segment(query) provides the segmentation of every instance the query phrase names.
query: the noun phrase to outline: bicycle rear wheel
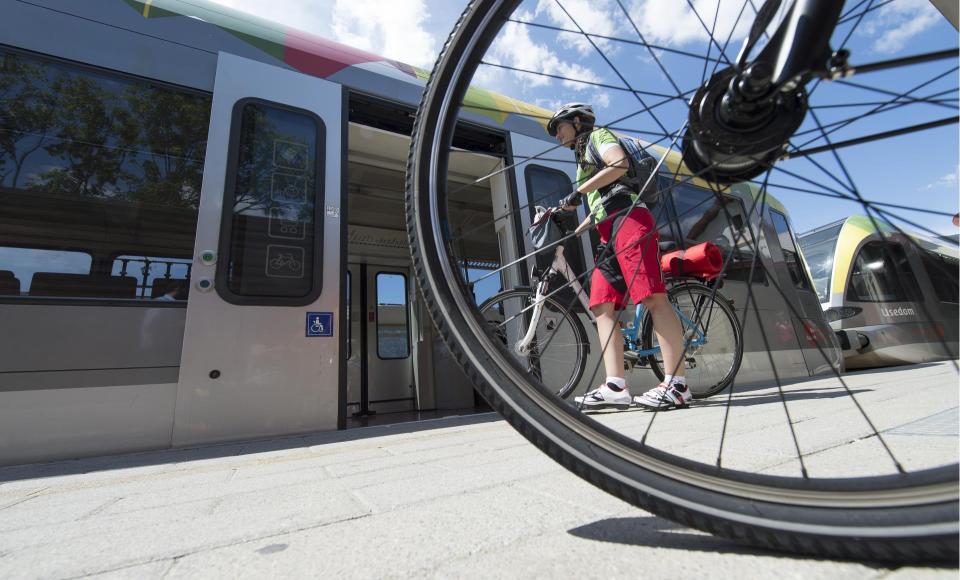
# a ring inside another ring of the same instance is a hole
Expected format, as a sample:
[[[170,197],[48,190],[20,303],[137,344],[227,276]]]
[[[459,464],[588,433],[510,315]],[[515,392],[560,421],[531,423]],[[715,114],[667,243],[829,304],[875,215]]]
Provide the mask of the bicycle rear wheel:
[[[686,341],[695,339],[697,330],[705,335],[702,345],[688,350],[684,361],[687,383],[695,398],[702,399],[720,393],[732,383],[741,364],[743,352],[742,330],[731,305],[725,298],[708,287],[699,284],[685,283],[671,288],[668,293],[670,300],[682,315]],[[659,345],[654,331],[652,318],[646,313],[641,324],[641,344],[643,349],[649,349]],[[661,353],[648,356],[650,368],[661,381],[664,377],[664,365]],[[691,322],[695,326],[689,326],[687,321]]]
[[[744,342],[757,345],[736,376],[766,374],[770,383],[762,387],[732,383],[726,404],[695,405],[683,411],[586,415],[567,404],[510,352],[466,293],[458,250],[465,238],[447,203],[461,190],[448,179],[447,168],[458,123],[484,113],[537,117],[537,113],[474,100],[461,108],[473,75],[479,65],[504,66],[484,56],[502,30],[514,34],[539,13],[533,4],[518,14],[520,1],[476,0],[468,6],[444,47],[426,87],[415,124],[407,172],[407,221],[416,272],[431,316],[450,349],[483,396],[524,436],[572,472],[630,503],[683,524],[766,547],[826,556],[905,561],[957,560],[958,474],[953,438],[936,455],[917,454],[915,442],[900,438],[917,394],[886,385],[903,385],[898,374],[873,382],[840,375],[836,339],[813,306],[789,303],[789,296],[806,281],[801,259],[771,265],[770,252],[789,259],[791,232],[781,233],[777,217],[787,211],[766,196],[770,167],[760,184],[742,195],[751,203],[731,217],[727,198],[738,192],[702,183],[668,153],[667,195],[675,206],[692,198],[682,188],[694,183],[716,201],[712,216],[724,214],[736,233],[709,231],[708,218],[680,223],[683,236],[698,230],[726,240],[724,276],[741,284],[742,326],[753,325]],[[935,367],[920,387],[928,387],[937,412],[956,403],[956,367]],[[790,371],[809,356],[821,357],[831,383],[808,387],[806,371]],[[533,23],[540,30],[581,39],[586,50],[600,48],[604,39],[572,25],[567,29]],[[560,77],[563,83],[583,82],[587,74],[563,76],[545,69],[538,78]],[[684,120],[652,134],[662,139],[678,135]],[[680,90],[668,102],[682,108],[692,92]],[[706,24],[711,49],[723,53],[724,38],[717,39]],[[538,155],[526,155],[521,163],[551,154],[556,148],[545,142]],[[657,61],[659,51],[641,38],[636,42]],[[657,93],[627,86],[629,96]],[[851,194],[850,199],[871,211],[875,206]],[[879,455],[885,463],[866,463],[867,453]],[[921,102],[950,106],[935,95]],[[704,74],[720,59],[705,57]],[[643,104],[639,112],[652,115],[653,105]],[[610,87],[594,77],[591,86]],[[529,255],[503,265],[506,270]],[[853,21],[858,15],[858,4],[851,7]],[[505,168],[516,161],[506,153]],[[760,297],[758,285],[771,291]],[[905,102],[900,91],[893,103]],[[794,193],[804,188],[791,181]]]
[[[490,329],[514,355],[532,376],[555,391],[560,398],[567,398],[578,384],[586,367],[586,358],[589,351],[589,340],[579,317],[556,299],[550,298],[544,300],[541,314],[531,340],[523,352],[518,352],[517,344],[528,334],[532,321],[535,292],[528,288],[518,288],[496,294],[480,305],[479,310],[490,325]]]

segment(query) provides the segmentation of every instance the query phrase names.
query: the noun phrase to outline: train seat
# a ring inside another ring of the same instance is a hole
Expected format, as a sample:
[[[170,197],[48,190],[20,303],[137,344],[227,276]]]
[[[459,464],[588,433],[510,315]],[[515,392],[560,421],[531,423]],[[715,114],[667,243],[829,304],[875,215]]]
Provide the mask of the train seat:
[[[9,296],[19,296],[21,291],[21,285],[19,280],[12,271],[6,270],[0,270],[0,295]]]
[[[129,299],[136,298],[137,288],[137,278],[126,276],[93,275],[38,272],[33,275],[29,292],[29,296],[85,298],[106,298]]]

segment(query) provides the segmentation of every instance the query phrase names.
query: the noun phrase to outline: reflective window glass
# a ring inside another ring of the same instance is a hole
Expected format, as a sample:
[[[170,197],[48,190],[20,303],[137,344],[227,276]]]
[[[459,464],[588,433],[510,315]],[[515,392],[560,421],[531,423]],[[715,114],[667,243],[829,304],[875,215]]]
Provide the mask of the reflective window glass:
[[[92,261],[92,255],[83,252],[7,247],[0,247],[0,285],[0,295],[7,297],[27,296],[31,295],[34,279],[38,282],[36,289],[39,294],[49,295],[57,287],[50,284],[57,281],[50,278],[65,274],[69,277],[84,278],[90,276]],[[66,291],[70,291],[70,285],[59,287]]]
[[[799,239],[799,244],[806,262],[809,267],[813,285],[820,302],[827,302],[829,298],[834,258],[838,237],[843,224],[842,223],[832,227],[805,235]]]
[[[864,245],[859,251],[853,264],[847,296],[848,300],[871,302],[892,302],[907,301],[919,294],[915,278],[903,250],[899,245],[880,242],[871,242]]]
[[[524,172],[527,188],[529,214],[532,221],[536,211],[536,206],[550,207],[559,205],[560,201],[572,191],[572,185],[570,177],[562,171],[534,165],[528,165]],[[574,273],[579,276],[586,271],[585,260],[580,238],[573,237],[563,242],[564,256]],[[576,228],[580,221],[575,213],[568,213],[560,216],[564,229],[571,232]],[[554,250],[537,253],[536,260],[539,267],[547,269],[554,260]],[[559,301],[569,303],[575,300],[573,291],[566,289],[558,293]],[[582,277],[580,283],[584,284]]]
[[[236,297],[259,298],[303,298],[319,294],[321,265],[314,263],[318,233],[317,209],[322,202],[318,172],[319,147],[322,142],[321,124],[315,115],[252,101],[238,103],[234,123],[239,123],[239,134],[228,194],[233,203],[225,209],[229,212],[229,248],[222,272],[230,292]]]
[[[0,246],[20,247],[21,253],[0,252],[0,271],[17,272],[23,298],[47,297],[68,298],[151,299],[154,274],[148,273],[145,279],[115,266],[115,256],[152,256],[151,261],[189,262],[193,252],[211,100],[208,95],[7,50],[0,50]],[[37,270],[28,272],[21,262],[23,251],[35,251]],[[87,255],[86,267],[80,267],[73,258]]]
[[[123,255],[114,259],[112,271],[112,276],[127,277],[134,277],[137,281],[136,297],[162,301],[179,301],[186,300],[189,292],[189,281],[192,264],[189,259],[173,259]]]
[[[924,266],[936,292],[938,299],[942,302],[958,303],[958,295],[960,295],[960,279],[958,279],[958,267],[960,260],[937,253],[925,250],[921,250]]]
[[[810,290],[810,285],[806,272],[793,236],[793,232],[789,226],[786,216],[777,211],[771,210],[770,212],[773,224],[777,234],[779,244],[792,282],[795,288]]]
[[[676,241],[680,247],[684,248],[704,242],[710,242],[719,247],[725,259],[732,251],[733,255],[726,271],[726,279],[745,281],[749,275],[754,254],[754,246],[751,242],[750,233],[746,225],[746,213],[742,204],[737,198],[726,195],[718,195],[711,191],[688,183],[677,183],[670,186],[669,194],[676,212],[676,220],[682,240],[675,240],[668,234],[669,230],[658,217],[661,241]],[[754,269],[753,282],[763,282],[765,277],[759,263]]]
[[[392,273],[378,273],[376,277],[377,317],[377,347],[379,359],[403,359],[410,355],[407,289],[407,280],[405,275]]]

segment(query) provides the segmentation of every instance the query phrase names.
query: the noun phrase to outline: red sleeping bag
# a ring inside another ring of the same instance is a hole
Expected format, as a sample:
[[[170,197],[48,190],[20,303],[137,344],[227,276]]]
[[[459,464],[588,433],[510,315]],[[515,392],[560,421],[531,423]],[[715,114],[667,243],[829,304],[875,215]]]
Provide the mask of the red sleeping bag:
[[[712,243],[705,242],[690,247],[685,250],[673,251],[661,256],[661,270],[669,277],[689,276],[710,279],[716,278],[722,269],[723,259],[720,249]]]

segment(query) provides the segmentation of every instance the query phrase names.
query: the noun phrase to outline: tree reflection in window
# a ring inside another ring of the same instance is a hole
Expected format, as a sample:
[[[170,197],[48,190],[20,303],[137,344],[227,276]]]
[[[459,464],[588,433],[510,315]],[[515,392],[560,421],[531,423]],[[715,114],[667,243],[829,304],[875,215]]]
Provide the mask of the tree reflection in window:
[[[0,184],[5,188],[84,197],[196,209],[198,205],[210,109],[210,97],[34,58],[12,52],[0,51],[0,117],[6,121],[0,130]]]

